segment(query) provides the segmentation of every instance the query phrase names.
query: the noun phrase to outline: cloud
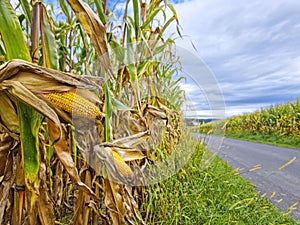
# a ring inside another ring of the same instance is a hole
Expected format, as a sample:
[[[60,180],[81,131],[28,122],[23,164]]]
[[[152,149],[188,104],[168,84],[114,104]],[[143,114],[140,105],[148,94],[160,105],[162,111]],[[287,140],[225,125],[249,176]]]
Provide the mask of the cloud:
[[[300,43],[300,1],[296,0],[283,1],[279,0],[257,0],[249,1],[243,0],[239,1],[233,0],[193,0],[174,4],[183,30],[183,34],[190,36],[201,57],[215,75],[224,96],[227,107],[226,110],[228,115],[245,112],[277,103],[291,101],[300,96],[300,55],[299,51]],[[191,46],[187,41],[179,43],[191,50]]]
[[[180,24],[183,29],[182,34],[188,37],[185,41],[177,42],[192,52],[192,46],[188,40],[192,40],[199,53],[199,61],[203,60],[202,67],[206,64],[208,68],[205,73],[213,73],[225,99],[227,116],[255,110],[274,104],[291,101],[300,96],[300,55],[299,51],[300,45],[300,0],[254,0],[250,1],[244,0],[175,0],[174,5],[177,11]],[[190,79],[182,85],[190,99],[188,103],[192,103],[194,110],[189,110],[207,116],[213,107],[217,112],[220,108],[208,101],[214,99],[220,99],[218,95],[214,97],[213,93],[217,87],[206,81],[205,75],[199,84]],[[119,3],[115,9],[116,11],[124,9],[124,3]],[[46,3],[52,3],[58,7],[58,0],[45,0]],[[129,14],[132,14],[132,4],[129,4]],[[196,67],[200,65],[194,60],[192,64]],[[200,72],[191,75],[201,76]],[[11,1],[16,4],[16,0]]]

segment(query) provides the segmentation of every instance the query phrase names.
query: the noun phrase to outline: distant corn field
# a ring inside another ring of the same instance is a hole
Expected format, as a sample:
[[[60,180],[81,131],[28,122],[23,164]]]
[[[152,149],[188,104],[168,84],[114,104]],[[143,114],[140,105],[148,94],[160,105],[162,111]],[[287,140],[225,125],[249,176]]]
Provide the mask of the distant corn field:
[[[125,2],[124,7],[116,14],[107,7],[107,1],[95,0],[86,2],[79,0],[59,0],[53,5],[46,5],[38,1],[19,0],[17,5],[11,5],[9,0],[0,0],[0,56],[1,61],[0,76],[0,224],[146,224],[138,209],[145,195],[144,187],[131,187],[130,182],[143,183],[143,178],[132,168],[143,168],[165,158],[175,150],[182,134],[183,124],[180,108],[184,100],[184,92],[178,87],[178,81],[172,79],[180,69],[179,60],[174,54],[172,47],[175,41],[165,35],[166,29],[173,23],[178,24],[178,18],[172,5],[160,0],[146,2],[134,0]]]
[[[252,113],[248,113],[238,116],[234,116],[222,122],[226,124],[226,131],[241,132],[246,132],[250,134],[257,135],[270,135],[279,136],[300,137],[300,99],[295,100],[297,101],[284,104],[272,106],[268,108],[259,110]],[[207,132],[213,127],[213,123],[209,123],[201,126],[200,130]]]
[[[290,136],[300,136],[300,101],[296,100],[295,102],[286,104],[273,106],[269,108],[254,112],[254,113],[244,115],[239,117],[235,117],[230,119],[227,124],[228,129],[236,129],[238,126],[241,129],[247,130],[254,134],[272,134]]]

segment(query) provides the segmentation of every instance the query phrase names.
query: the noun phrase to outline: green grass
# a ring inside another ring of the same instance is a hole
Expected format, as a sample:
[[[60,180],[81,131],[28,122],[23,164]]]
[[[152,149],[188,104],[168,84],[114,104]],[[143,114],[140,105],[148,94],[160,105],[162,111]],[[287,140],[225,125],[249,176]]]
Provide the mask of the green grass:
[[[282,136],[269,135],[257,134],[253,134],[246,132],[240,132],[226,131],[225,136],[230,138],[234,138],[238,139],[251,141],[278,146],[286,147],[291,148],[300,149],[300,137]]]
[[[187,164],[180,172],[159,184],[152,185],[146,191],[146,195],[143,203],[141,207],[144,218],[146,218],[146,224],[170,224],[174,225],[179,224],[198,225],[207,224],[233,225],[235,224],[240,225],[285,224],[291,225],[297,222],[280,212],[277,208],[257,194],[252,184],[241,177],[226,163],[216,156],[209,166],[203,170],[200,169],[201,158],[203,151],[203,147],[199,147]]]

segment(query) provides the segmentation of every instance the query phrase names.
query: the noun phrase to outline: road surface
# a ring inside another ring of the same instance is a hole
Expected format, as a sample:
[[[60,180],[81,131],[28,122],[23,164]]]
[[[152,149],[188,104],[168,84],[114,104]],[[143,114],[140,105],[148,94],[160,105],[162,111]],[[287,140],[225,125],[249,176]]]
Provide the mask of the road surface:
[[[216,146],[212,143],[219,143],[220,138],[209,136],[207,138],[209,148],[225,161],[227,161],[234,168],[239,168],[239,173],[245,178],[251,181],[255,185],[258,192],[261,195],[265,194],[265,197],[269,199],[276,206],[284,212],[286,212],[290,206],[298,202],[297,209],[292,211],[291,216],[297,219],[300,225],[300,150],[292,149],[257,143],[233,139],[228,138],[224,138],[223,142],[221,146]]]

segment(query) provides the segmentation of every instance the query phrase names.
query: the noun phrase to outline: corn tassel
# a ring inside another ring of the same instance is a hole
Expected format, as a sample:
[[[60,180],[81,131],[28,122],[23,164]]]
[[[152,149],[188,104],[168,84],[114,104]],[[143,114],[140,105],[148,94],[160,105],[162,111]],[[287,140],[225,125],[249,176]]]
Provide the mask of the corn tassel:
[[[67,91],[63,92],[53,92],[45,94],[44,94],[47,99],[55,106],[59,109],[72,114],[79,117],[90,119],[98,119],[102,117],[103,115],[98,107],[94,104],[88,100],[77,94],[73,91]]]

